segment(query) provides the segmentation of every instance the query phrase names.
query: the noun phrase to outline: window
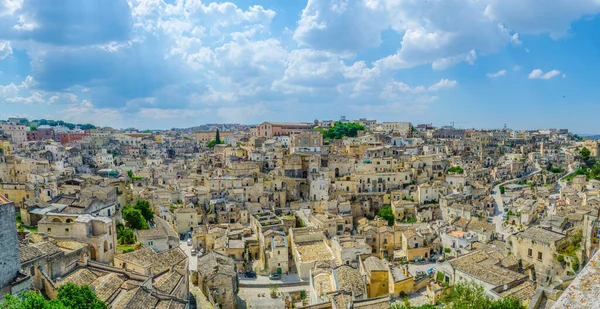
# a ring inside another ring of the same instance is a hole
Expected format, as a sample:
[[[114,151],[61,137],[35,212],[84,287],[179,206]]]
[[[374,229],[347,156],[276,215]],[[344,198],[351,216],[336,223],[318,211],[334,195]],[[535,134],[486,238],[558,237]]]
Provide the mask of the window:
[[[69,228],[65,228],[65,234],[69,234]]]
[[[537,256],[538,260],[540,260],[541,261],[543,256],[542,252],[538,252],[538,258]]]
[[[47,231],[49,234],[51,232],[51,228],[48,228]]]
[[[528,250],[528,257],[532,257],[532,250],[530,247]]]
[[[148,241],[148,245],[151,246],[153,245],[153,241]]]

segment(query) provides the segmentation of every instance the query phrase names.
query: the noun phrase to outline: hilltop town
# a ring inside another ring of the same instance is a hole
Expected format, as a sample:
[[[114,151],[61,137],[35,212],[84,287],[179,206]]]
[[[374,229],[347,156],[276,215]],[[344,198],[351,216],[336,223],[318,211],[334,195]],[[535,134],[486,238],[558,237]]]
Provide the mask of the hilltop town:
[[[524,308],[564,308],[575,299],[584,306],[598,297],[597,278],[599,261],[600,145],[596,140],[583,139],[565,129],[523,130],[500,129],[486,130],[362,119],[350,120],[343,117],[339,120],[318,120],[304,123],[264,122],[257,125],[211,124],[185,129],[143,131],[12,118],[0,123],[0,299],[34,290],[48,300],[58,299],[60,288],[67,285],[88,286],[108,308],[389,308],[393,306],[432,308],[447,301],[446,296],[467,283],[479,286],[488,301],[511,299]]]

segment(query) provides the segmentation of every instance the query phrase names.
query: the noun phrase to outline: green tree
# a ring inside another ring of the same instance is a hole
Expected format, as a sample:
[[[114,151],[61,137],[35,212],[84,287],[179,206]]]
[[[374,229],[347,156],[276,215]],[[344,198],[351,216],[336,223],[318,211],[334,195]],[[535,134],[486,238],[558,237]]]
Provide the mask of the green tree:
[[[326,130],[319,128],[316,130],[320,131],[325,139],[340,139],[346,136],[351,137],[355,137],[358,135],[358,131],[366,130],[364,126],[357,123],[342,123],[338,120],[334,125]]]
[[[498,300],[493,300],[486,295],[483,287],[473,282],[469,281],[470,282],[463,282],[453,286],[452,292],[445,297],[442,301],[447,305],[445,308],[452,309],[525,309],[518,300],[509,298]]]
[[[209,148],[213,148],[217,143],[216,140],[212,140],[208,142],[207,145]]]
[[[218,129],[217,128],[216,133],[215,140],[216,144],[222,144],[222,142],[220,138],[220,133]]]
[[[123,210],[122,216],[125,221],[127,226],[133,229],[140,230],[148,229],[150,227],[142,214],[140,210],[130,206],[126,206]]]
[[[590,157],[591,153],[590,150],[585,147],[583,147],[580,151],[580,155],[584,161],[587,161]]]
[[[462,174],[464,171],[464,169],[459,166],[455,166],[448,169],[449,174],[450,173],[455,173]]]
[[[116,228],[117,232],[117,239],[119,244],[134,244],[135,242],[135,235],[133,231],[133,230],[127,228],[122,224],[119,223]]]
[[[140,210],[141,213],[145,220],[149,222],[153,221],[154,215],[154,213],[150,206],[149,202],[145,200],[138,200],[134,206],[134,208]]]
[[[26,292],[20,295],[20,299],[11,295],[7,295],[4,301],[0,306],[1,309],[106,309],[107,305],[97,297],[89,286],[78,286],[71,283],[67,283],[59,288],[56,300],[47,300],[40,294],[33,292]]]
[[[384,219],[388,221],[388,225],[392,226],[393,224],[394,226],[395,217],[392,210],[391,206],[387,205],[382,207],[381,207],[378,213],[379,216]]]
[[[499,186],[500,193],[503,194],[505,193],[505,188],[502,184],[501,186]]]
[[[5,299],[0,306],[1,309],[70,309],[59,302],[55,300],[51,301],[47,300],[40,294],[33,292],[26,292],[20,295],[21,299],[18,298],[12,295],[6,295]]]
[[[133,178],[133,172],[132,170],[128,170],[127,173],[127,174],[131,181]]]
[[[99,300],[90,287],[86,285],[82,286],[78,286],[71,283],[67,283],[59,288],[58,293],[57,300],[67,307],[73,309],[106,309],[107,307],[103,301]]]

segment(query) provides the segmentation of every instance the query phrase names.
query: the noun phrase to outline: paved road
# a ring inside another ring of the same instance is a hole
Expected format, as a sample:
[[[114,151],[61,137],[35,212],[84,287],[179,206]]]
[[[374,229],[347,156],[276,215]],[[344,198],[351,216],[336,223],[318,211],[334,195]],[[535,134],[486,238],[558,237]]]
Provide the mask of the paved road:
[[[189,269],[190,271],[194,271],[197,270],[197,256],[192,256],[191,253],[192,246],[188,246],[186,241],[181,241],[180,243],[180,247],[185,253],[188,257],[189,265]]]
[[[251,285],[278,284],[293,283],[306,282],[308,285],[308,281],[303,280],[299,278],[297,274],[291,274],[287,275],[283,274],[281,276],[281,280],[270,280],[268,276],[264,275],[257,275],[257,278],[247,278],[243,273],[238,275],[240,283],[247,285]]]
[[[246,309],[255,308],[269,308],[277,309],[284,308],[284,302],[281,295],[274,299],[270,297],[270,289],[268,288],[240,287],[238,294],[238,309],[248,308]],[[295,292],[305,290],[308,294],[308,289],[307,285],[302,287],[279,287],[278,290],[280,292]],[[262,296],[264,293],[265,297]]]

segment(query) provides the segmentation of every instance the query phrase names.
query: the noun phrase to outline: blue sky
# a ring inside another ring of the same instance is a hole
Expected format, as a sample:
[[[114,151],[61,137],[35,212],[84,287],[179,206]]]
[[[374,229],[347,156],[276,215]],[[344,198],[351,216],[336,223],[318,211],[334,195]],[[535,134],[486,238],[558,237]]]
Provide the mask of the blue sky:
[[[160,128],[183,127],[217,122],[258,123],[264,121],[311,121],[315,119],[328,119],[368,117],[383,121],[405,121],[445,125],[454,120],[461,127],[493,128],[506,125],[519,129],[558,127],[585,134],[599,133],[600,89],[597,76],[600,71],[600,2],[596,0],[313,0],[306,1],[246,0],[219,2],[193,0],[0,0],[0,119],[15,116],[58,119],[119,127]]]

